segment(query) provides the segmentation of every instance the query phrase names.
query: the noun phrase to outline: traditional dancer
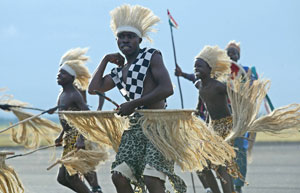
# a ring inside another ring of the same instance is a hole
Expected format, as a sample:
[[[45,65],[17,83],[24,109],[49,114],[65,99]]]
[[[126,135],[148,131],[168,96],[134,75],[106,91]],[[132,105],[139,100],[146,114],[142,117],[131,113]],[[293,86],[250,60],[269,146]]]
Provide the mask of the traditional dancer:
[[[83,61],[87,61],[88,59],[89,58],[81,55],[82,53],[87,51],[87,48],[83,49],[77,48],[73,49],[72,49],[67,52],[61,57],[60,66],[66,61],[74,60],[78,60],[78,59]],[[75,87],[79,90],[84,100],[86,104],[87,102],[87,98],[86,91],[87,87],[85,82],[85,86],[80,86],[80,84],[74,83]],[[100,95],[99,96],[99,102],[97,110],[101,110],[103,106],[104,102],[104,98]],[[104,92],[103,94],[102,92],[101,94],[105,96]]]
[[[90,74],[87,68],[84,64],[88,59],[88,57],[84,55],[87,51],[86,49],[75,48],[77,49],[72,49],[65,53],[61,60],[61,66],[59,72],[57,76],[57,80],[58,84],[62,86],[62,90],[58,97],[58,105],[62,106],[58,111],[67,110],[87,110],[89,109],[82,95],[79,90],[86,90],[89,80]],[[55,141],[56,144],[60,144],[64,142],[63,156],[76,148],[80,149],[85,147],[84,140],[83,136],[79,134],[77,129],[68,125],[66,121],[60,116],[60,120],[63,130],[59,136]],[[62,164],[62,166],[59,170],[58,178],[57,179],[59,183],[77,192],[91,192],[88,188],[81,180],[78,174],[72,175],[69,174],[66,168]],[[97,180],[96,172],[92,171],[84,175],[87,180],[92,187],[92,192],[96,192],[98,193],[102,192]]]
[[[142,191],[144,182],[150,193],[161,193],[165,192],[165,180],[167,176],[174,186],[175,192],[186,193],[186,186],[183,180],[178,177],[174,172],[174,162],[166,159],[145,136],[142,130],[141,125],[137,123],[141,116],[137,113],[132,114],[136,108],[153,109],[164,109],[166,105],[166,98],[174,93],[169,75],[164,65],[161,52],[152,48],[139,48],[143,37],[150,39],[147,33],[154,30],[150,28],[160,20],[150,9],[139,6],[124,5],[111,10],[111,27],[117,39],[117,43],[120,50],[126,57],[126,61],[120,53],[109,54],[104,57],[94,73],[92,80],[89,86],[89,93],[95,94],[94,90],[105,92],[117,86],[117,87],[128,102],[121,104],[118,114],[123,115],[129,115],[131,125],[128,130],[124,131],[120,145],[115,160],[112,165],[112,179],[117,191],[122,193],[133,192],[130,182],[135,183]],[[118,67],[112,69],[110,74],[103,76],[104,71],[109,62],[117,65]]]
[[[241,75],[245,76],[249,69],[248,67],[243,67],[237,63],[240,57],[240,44],[234,41],[230,41],[227,45],[225,51],[226,49],[228,55],[232,61],[230,66],[232,78],[237,77]],[[247,155],[248,139],[249,133],[247,132],[243,137],[239,137],[235,139],[234,146],[238,148],[236,161],[240,169],[240,171],[245,180],[246,175],[247,163]],[[198,176],[207,192],[212,191],[208,187],[206,180],[207,179],[212,182],[214,178],[211,171],[205,171],[203,172],[197,172]],[[184,77],[184,78],[193,82],[197,88],[200,84],[195,75],[186,73],[181,70],[181,69],[177,64],[175,71],[175,75]],[[198,103],[196,109],[201,118],[205,120],[207,118],[206,114],[206,110],[199,94]],[[234,180],[235,186],[236,191],[241,191],[241,187],[244,185],[244,181],[239,178]],[[220,190],[215,189],[214,192],[220,192]],[[251,79],[253,80],[256,78],[251,75]],[[216,182],[213,183],[216,185]]]
[[[199,54],[196,58],[195,66],[195,75],[201,79],[200,89],[199,93],[207,108],[210,118],[209,126],[219,135],[223,137],[227,141],[231,141],[237,137],[242,136],[248,131],[251,132],[264,132],[279,133],[284,130],[289,129],[298,130],[300,123],[300,104],[293,104],[273,110],[270,114],[257,118],[261,103],[266,96],[270,81],[260,79],[252,81],[250,79],[240,78],[236,78],[231,81],[227,81],[227,87],[221,82],[218,80],[226,80],[226,76],[229,77],[230,71],[230,61],[225,52],[217,47],[206,46]],[[232,112],[232,117],[227,100],[227,94],[230,100]],[[224,192],[228,192],[226,190],[231,188],[231,186],[227,185],[223,187]],[[228,169],[235,169],[233,168],[229,166]]]
[[[247,158],[248,140],[250,136],[250,132],[246,132],[244,136],[242,137],[237,137],[234,141],[234,146],[236,149],[236,163],[238,164],[239,170],[241,174],[243,177],[243,179],[238,178],[234,180],[235,191],[238,193],[242,193],[242,187],[244,186],[247,170]],[[248,68],[250,67],[242,66],[244,67],[241,66],[237,63],[240,58],[240,43],[233,40],[228,43],[225,49],[227,51],[227,55],[229,56],[232,61],[231,67],[231,71],[232,77],[239,76],[246,73],[252,70]],[[256,78],[250,73],[251,77],[250,75],[251,80],[255,80]],[[255,133],[252,133],[251,136],[255,136]],[[251,143],[254,143],[255,138],[252,138],[253,142]]]
[[[201,83],[199,89],[199,94],[202,100],[205,104],[207,108],[211,120],[210,121],[212,127],[217,134],[225,139],[230,132],[232,128],[232,121],[231,114],[227,102],[226,85],[225,85],[214,78],[220,78],[222,74],[230,74],[230,58],[225,54],[227,53],[216,46],[214,47],[206,46],[199,54],[196,58],[195,64],[194,66],[195,70],[195,74],[197,78],[201,79]],[[218,173],[223,180],[221,180],[222,187],[224,193],[231,193],[235,190],[231,189],[233,188],[231,176],[227,172],[225,167],[219,166],[217,170]],[[211,185],[216,185],[216,183],[212,182],[207,182]],[[214,192],[217,188],[210,186]]]

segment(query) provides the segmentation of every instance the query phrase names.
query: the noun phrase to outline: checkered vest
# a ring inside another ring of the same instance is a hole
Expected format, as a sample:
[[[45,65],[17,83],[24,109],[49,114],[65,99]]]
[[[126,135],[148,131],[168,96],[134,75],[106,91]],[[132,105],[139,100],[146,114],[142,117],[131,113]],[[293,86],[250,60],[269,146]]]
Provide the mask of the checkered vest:
[[[110,74],[112,78],[112,79],[122,95],[123,96],[124,96],[127,101],[129,101],[140,98],[143,92],[143,83],[146,76],[147,71],[150,65],[150,61],[152,57],[153,54],[156,50],[152,48],[144,48],[142,49],[141,49],[136,59],[130,66],[128,70],[127,76],[126,83],[123,82],[122,69],[121,67],[117,67],[112,69]]]

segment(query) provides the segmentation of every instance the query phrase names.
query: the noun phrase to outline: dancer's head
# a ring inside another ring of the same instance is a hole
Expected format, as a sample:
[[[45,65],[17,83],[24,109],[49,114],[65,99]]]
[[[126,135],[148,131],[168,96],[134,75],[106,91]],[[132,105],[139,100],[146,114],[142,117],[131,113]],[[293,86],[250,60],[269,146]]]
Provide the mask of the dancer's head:
[[[236,42],[235,40],[231,40],[227,45],[225,49],[226,49],[227,53],[227,54],[230,58],[232,60],[236,62],[240,59],[240,42]]]
[[[225,51],[221,49],[217,46],[205,46],[201,51],[196,57],[195,63],[194,68],[195,66],[195,74],[198,78],[202,78],[208,74],[209,75],[213,78],[219,79],[220,78],[225,75],[230,74],[230,59],[227,55]]]
[[[110,12],[111,18],[111,23],[110,25],[113,32],[116,37],[119,48],[124,55],[129,55],[135,52],[139,49],[139,45],[144,37],[151,41],[151,40],[148,34],[149,32],[156,31],[151,27],[161,20],[156,16],[154,14],[150,9],[137,5],[132,6],[127,4],[118,7],[114,9]]]
[[[57,81],[59,85],[62,85],[70,82],[75,84],[78,89],[82,90],[86,90],[87,87],[91,76],[89,72],[87,67],[85,65],[86,61],[90,58],[84,55],[88,50],[88,48],[74,48],[76,49],[71,49],[64,54],[61,59],[59,72],[57,76]]]

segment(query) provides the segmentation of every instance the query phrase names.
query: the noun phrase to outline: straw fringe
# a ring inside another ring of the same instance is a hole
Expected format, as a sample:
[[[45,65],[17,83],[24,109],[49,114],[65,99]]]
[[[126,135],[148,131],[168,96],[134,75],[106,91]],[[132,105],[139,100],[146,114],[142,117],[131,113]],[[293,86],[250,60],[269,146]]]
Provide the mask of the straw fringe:
[[[61,58],[60,64],[61,66],[64,62],[74,60],[78,60],[84,62],[88,61],[89,59],[89,57],[84,55],[87,53],[88,49],[89,48],[75,48],[68,50]]]
[[[89,80],[91,77],[90,73],[88,69],[85,65],[85,64],[89,59],[89,57],[83,54],[86,54],[88,50],[88,48],[74,48],[69,50],[62,56],[60,63],[60,65],[66,64],[70,66],[75,72],[76,73],[76,77],[73,84],[79,89],[82,90],[87,90],[88,84],[89,84]]]
[[[77,151],[78,150],[75,150],[71,152],[62,158],[56,161],[56,163],[58,163],[63,164],[66,168],[69,174],[70,175],[74,175],[80,172],[81,174],[85,174],[91,171],[92,171],[96,170],[96,166],[101,162],[105,162],[108,158],[108,152],[103,148],[95,150],[87,150],[81,149]]]
[[[78,112],[70,111],[61,111],[58,113],[63,115],[64,119],[66,119],[68,123],[78,129],[83,136],[87,139],[100,144],[100,146],[104,144],[114,149],[115,152],[117,152],[121,139],[124,129],[128,127],[128,121],[121,117],[116,116],[114,111],[76,111]]]
[[[258,132],[258,131],[265,132],[269,132],[275,134],[277,134],[283,131],[288,129],[291,130],[296,130],[300,129],[300,104],[290,104],[290,105],[278,108],[273,111],[269,114],[261,117],[255,120],[249,127],[249,131],[253,131]]]
[[[13,99],[13,95],[5,94],[3,95],[1,95],[0,98],[0,103],[3,104],[13,105],[25,107],[29,106],[29,104],[15,99]],[[2,89],[1,91],[0,89],[0,92],[6,91],[6,89]]]
[[[213,131],[209,130],[204,122],[193,115],[192,114],[193,111],[184,110],[176,111],[165,110],[161,111],[155,110],[141,110],[140,113],[144,115],[139,121],[142,126],[144,134],[167,159],[175,161],[181,168],[184,171],[203,170],[203,168],[208,166],[208,161],[215,165],[224,165],[228,162],[232,162],[235,155],[233,148],[220,137],[216,135]]]
[[[242,82],[242,78],[236,78],[232,81],[228,81],[227,86],[227,92],[231,103],[233,122],[233,129],[230,135],[225,139],[228,141],[241,136],[247,131],[249,130],[249,124],[255,120],[258,114],[262,100],[263,100],[270,86],[270,80],[262,80],[260,79],[253,81],[251,86],[251,81],[252,80],[248,79]]]
[[[4,154],[0,155],[0,192],[3,193],[22,193],[24,192],[24,188],[20,180],[19,179],[17,174],[13,168],[5,164],[6,155],[2,155]]]
[[[215,78],[221,81],[227,79],[230,73],[231,60],[230,59],[225,51],[217,46],[205,46],[195,58],[196,59],[202,58],[210,67],[211,69],[211,77]]]
[[[203,168],[208,166],[208,161],[215,165],[225,165],[232,162],[233,158],[235,157],[235,153],[232,147],[220,137],[216,135],[213,131],[208,129],[205,122],[192,115],[193,110],[139,110],[138,112],[144,115],[139,121],[142,126],[144,134],[167,159],[173,160],[185,171],[202,170]],[[62,114],[69,124],[79,129],[80,132],[88,139],[92,141],[110,146],[117,152],[120,142],[122,133],[128,126],[127,120],[122,117],[115,116],[115,111],[106,112],[104,111],[97,112],[89,111],[61,111],[60,114]]]
[[[227,84],[227,89],[228,95],[230,99],[232,107],[233,123],[233,129],[232,133],[228,136],[226,140],[229,141],[237,137],[244,136],[242,135],[248,131],[253,132],[267,132],[277,134],[285,130],[298,130],[300,127],[300,104],[291,104],[274,110],[274,111],[267,115],[257,118],[258,114],[262,101],[265,97],[268,90],[270,86],[270,80],[262,80],[260,79],[253,81],[252,85],[250,85],[250,79],[243,82],[239,79],[234,79],[233,81]]]
[[[18,144],[21,144],[25,146],[23,147],[30,148],[36,148],[40,146],[41,139],[44,139],[47,143],[47,145],[51,145],[54,143],[55,135],[56,137],[61,130],[61,127],[57,124],[49,120],[38,117],[35,118],[30,120],[19,125],[16,129],[12,128],[11,137],[12,141]],[[18,109],[12,107],[12,111],[19,120],[20,121],[33,116],[31,113],[28,113]]]
[[[157,31],[151,26],[153,26],[160,21],[159,17],[156,16],[150,9],[137,5],[133,5],[133,6],[126,4],[116,8],[110,12],[111,18],[111,22],[110,26],[116,37],[117,35],[117,29],[122,26],[130,26],[134,27],[140,31],[142,36],[142,37],[146,37],[150,42],[152,41],[148,34],[150,33],[148,32],[153,32]]]

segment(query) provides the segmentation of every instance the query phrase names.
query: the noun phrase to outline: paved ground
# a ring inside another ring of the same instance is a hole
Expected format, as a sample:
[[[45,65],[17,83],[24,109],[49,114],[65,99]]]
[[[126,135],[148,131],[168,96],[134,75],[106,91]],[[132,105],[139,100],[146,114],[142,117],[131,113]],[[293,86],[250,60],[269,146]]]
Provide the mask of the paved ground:
[[[245,193],[300,193],[300,143],[277,143],[261,144],[256,144],[253,155],[254,160],[252,164],[249,165],[247,179],[250,185],[244,188]],[[45,150],[28,156],[7,160],[7,163],[15,168],[21,179],[26,189],[25,193],[69,193],[72,192],[56,183],[56,177],[58,166],[49,171],[45,169],[52,163],[48,161],[51,151]],[[116,193],[110,178],[110,162],[108,162],[99,169],[98,174],[99,181],[105,193]],[[188,193],[193,193],[190,173],[183,173],[177,168],[177,172],[186,182],[188,186]],[[204,192],[201,184],[194,174],[196,188],[196,192],[200,193]],[[24,152],[20,149],[0,148],[0,150],[12,150],[18,153]],[[56,154],[59,155],[61,151],[57,149]],[[169,184],[166,186],[171,189]],[[111,155],[112,159],[114,155]]]

